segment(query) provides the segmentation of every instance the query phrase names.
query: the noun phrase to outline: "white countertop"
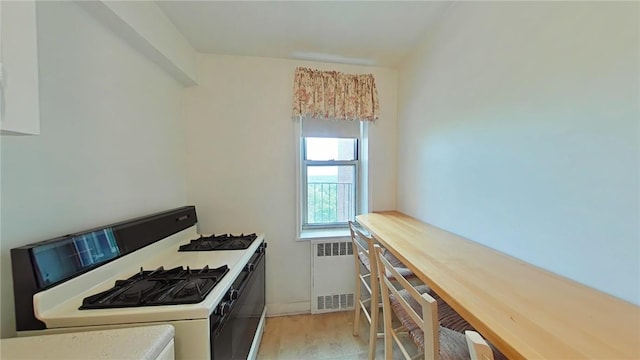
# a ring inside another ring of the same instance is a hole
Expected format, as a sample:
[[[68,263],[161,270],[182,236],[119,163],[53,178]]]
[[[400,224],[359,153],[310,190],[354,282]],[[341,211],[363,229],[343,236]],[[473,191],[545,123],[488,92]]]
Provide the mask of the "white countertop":
[[[158,325],[155,326],[128,328],[83,332],[3,339],[0,340],[0,356],[3,360],[32,359],[90,359],[95,360],[110,359],[137,359],[152,360],[157,358],[168,343],[173,339],[175,331],[172,325]]]

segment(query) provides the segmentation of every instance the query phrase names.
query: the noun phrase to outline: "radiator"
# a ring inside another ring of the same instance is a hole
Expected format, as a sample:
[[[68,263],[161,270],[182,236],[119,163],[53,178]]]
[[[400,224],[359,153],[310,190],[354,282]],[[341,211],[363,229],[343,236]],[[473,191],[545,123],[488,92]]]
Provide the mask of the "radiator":
[[[350,310],[354,309],[355,277],[353,251],[351,241],[312,241],[311,252],[311,262],[312,266],[311,277],[311,314]]]

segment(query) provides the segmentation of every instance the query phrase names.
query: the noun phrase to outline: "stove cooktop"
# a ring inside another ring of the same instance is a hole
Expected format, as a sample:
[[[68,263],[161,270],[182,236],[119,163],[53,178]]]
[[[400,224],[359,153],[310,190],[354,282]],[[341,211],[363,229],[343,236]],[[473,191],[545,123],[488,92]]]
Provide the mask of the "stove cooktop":
[[[167,270],[162,267],[152,271],[146,271],[141,269],[139,273],[126,280],[117,280],[113,288],[85,298],[79,310],[146,306],[161,305],[192,304],[202,302],[206,297],[230,269],[225,265],[220,267],[211,269],[207,266],[201,269],[192,270],[188,266],[185,270],[182,266]]]
[[[187,244],[182,245],[179,247],[179,251],[204,251],[227,250],[240,250],[247,249],[258,236],[254,233],[253,234],[243,235],[245,234],[237,235],[224,234],[220,235],[212,235],[207,237],[201,236],[200,238],[192,240]]]

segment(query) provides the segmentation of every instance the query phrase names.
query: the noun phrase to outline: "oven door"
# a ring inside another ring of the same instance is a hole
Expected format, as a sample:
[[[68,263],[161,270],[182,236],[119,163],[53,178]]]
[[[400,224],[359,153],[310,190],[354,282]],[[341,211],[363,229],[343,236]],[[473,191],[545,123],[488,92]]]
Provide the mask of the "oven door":
[[[213,360],[242,359],[247,359],[265,304],[265,250],[266,244],[262,243],[236,280],[227,296],[227,300],[220,304],[210,319],[211,323],[211,352]],[[237,294],[232,292],[237,289]]]

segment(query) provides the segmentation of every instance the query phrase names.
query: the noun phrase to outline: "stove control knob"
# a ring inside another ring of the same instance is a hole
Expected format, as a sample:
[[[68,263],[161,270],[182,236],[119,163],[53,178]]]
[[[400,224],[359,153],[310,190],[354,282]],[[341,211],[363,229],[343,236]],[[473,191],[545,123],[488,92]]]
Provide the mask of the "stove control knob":
[[[228,292],[228,297],[230,301],[236,300],[238,297],[238,290],[234,289],[230,289]]]
[[[246,272],[250,272],[254,271],[254,267],[255,267],[253,263],[249,263],[244,267],[244,271]]]
[[[221,302],[216,308],[214,311],[214,314],[219,316],[223,316],[227,314],[229,312],[230,308],[230,304],[227,302]]]

